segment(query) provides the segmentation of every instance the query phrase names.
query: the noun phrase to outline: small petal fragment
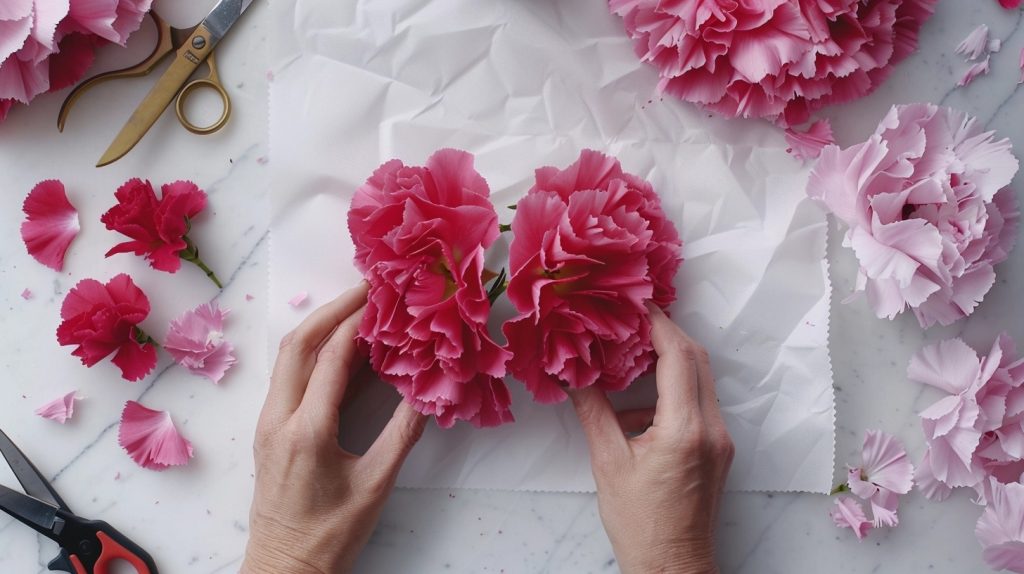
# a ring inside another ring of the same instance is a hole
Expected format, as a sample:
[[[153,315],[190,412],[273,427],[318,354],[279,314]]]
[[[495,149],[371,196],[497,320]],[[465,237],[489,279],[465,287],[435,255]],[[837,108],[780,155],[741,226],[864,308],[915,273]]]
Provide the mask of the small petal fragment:
[[[215,384],[219,383],[226,372],[236,361],[232,344],[224,339],[224,320],[229,311],[219,309],[217,302],[201,305],[182,314],[172,322],[163,346],[171,355],[175,361],[193,373],[207,378]]]
[[[850,497],[840,497],[835,500],[835,506],[830,513],[835,525],[841,528],[851,528],[858,539],[862,540],[873,526],[872,522],[867,519],[861,504]]]
[[[826,146],[835,142],[830,122],[826,118],[812,123],[806,131],[801,132],[791,128],[785,129],[785,139],[789,146],[786,151],[798,159],[805,161],[816,159],[820,156],[822,149]]]
[[[36,410],[35,414],[47,419],[55,421],[63,424],[72,418],[74,411],[74,404],[78,397],[76,391],[72,391],[63,396],[43,405]]]
[[[27,217],[21,226],[21,235],[29,254],[42,264],[57,271],[62,270],[66,252],[81,228],[77,211],[67,198],[63,184],[56,180],[46,180],[36,185],[26,198],[22,208]]]
[[[990,67],[990,57],[986,56],[984,60],[974,64],[969,67],[960,80],[957,85],[961,87],[967,86],[975,80],[979,76],[988,74]]]
[[[308,292],[304,291],[298,293],[290,299],[289,298],[288,304],[294,308],[297,308],[303,305],[303,303],[307,300],[308,296]]]
[[[956,48],[955,53],[965,56],[968,60],[973,61],[986,54],[988,46],[989,36],[989,29],[987,25],[981,24],[968,34],[960,44]]]
[[[26,288],[21,292],[20,296],[26,301],[32,299],[34,295],[32,291],[31,290]]]
[[[134,401],[128,401],[123,409],[118,436],[118,442],[134,461],[144,468],[155,470],[163,470],[171,466],[185,465],[193,455],[193,448],[190,442],[179,433],[168,412],[152,410]]]

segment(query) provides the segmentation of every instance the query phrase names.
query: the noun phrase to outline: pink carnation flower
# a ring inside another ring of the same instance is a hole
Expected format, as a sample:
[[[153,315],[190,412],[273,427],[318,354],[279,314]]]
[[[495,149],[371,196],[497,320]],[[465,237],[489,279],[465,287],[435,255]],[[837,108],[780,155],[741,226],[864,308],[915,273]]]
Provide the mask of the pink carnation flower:
[[[163,345],[177,363],[185,367],[192,373],[205,377],[217,385],[228,370],[236,363],[233,345],[224,338],[224,321],[228,314],[228,310],[221,310],[216,302],[210,302],[187,311],[171,322],[169,330]]]
[[[992,496],[985,510],[977,523],[975,532],[978,540],[983,549],[983,559],[990,568],[999,571],[1007,570],[1020,574],[1024,574],[1024,484],[1016,483],[1002,484],[994,480],[991,483]]]
[[[535,185],[518,204],[511,227],[514,234],[509,257],[511,276],[507,295],[520,314],[503,326],[513,356],[508,369],[530,389],[537,401],[548,403],[565,399],[563,384],[575,389],[594,385],[606,391],[623,390],[654,362],[647,303],[653,303],[664,309],[676,298],[672,282],[680,263],[681,241],[673,224],[668,220],[650,184],[636,176],[623,172],[617,159],[586,149],[577,161],[563,171],[552,167],[537,169]]]
[[[991,495],[988,478],[993,477],[1000,482],[1016,482],[1024,470],[1024,360],[1017,359],[1012,338],[1004,334],[999,337],[986,357],[979,357],[975,351],[958,339],[947,340],[925,347],[911,359],[907,378],[939,389],[948,395],[926,409],[921,414],[927,449],[916,476],[919,487],[928,498],[938,501],[946,498],[954,487],[970,487],[976,490],[979,502],[986,500]]]
[[[124,46],[129,35],[138,29],[145,14],[150,8],[152,0],[5,0],[0,7],[0,122],[15,102],[27,104],[37,95],[62,89],[77,82],[92,63],[94,48],[109,41]]]
[[[892,318],[910,306],[923,328],[936,323],[947,325],[970,314],[995,282],[994,266],[1006,259],[1014,242],[1019,213],[1014,192],[1007,187],[1019,167],[1008,140],[995,140],[992,132],[982,132],[975,120],[964,113],[930,104],[894,106],[867,141],[845,149],[827,145],[809,177],[808,192],[849,227],[844,244],[852,247],[860,263],[857,290],[866,292],[868,303],[879,317]]]
[[[407,166],[397,159],[384,164],[356,191],[348,216],[349,229],[356,248],[355,262],[370,284],[368,301],[358,334],[369,343],[372,367],[386,381],[395,386],[407,401],[422,413],[434,415],[440,427],[451,427],[456,420],[467,420],[477,426],[496,426],[512,420],[509,393],[502,380],[509,354],[489,337],[486,325],[491,305],[484,287],[484,252],[499,235],[497,216],[490,202],[487,182],[473,169],[473,156],[463,151],[444,149],[431,156],[423,167]]]
[[[936,0],[826,0],[814,2],[795,0],[663,2],[659,0],[609,0],[611,10],[622,17],[628,34],[634,39],[637,56],[659,69],[660,89],[689,102],[697,103],[729,117],[777,118],[781,123],[797,124],[806,121],[810,111],[829,104],[844,102],[869,94],[891,73],[894,65],[916,49],[918,30],[932,12]]]

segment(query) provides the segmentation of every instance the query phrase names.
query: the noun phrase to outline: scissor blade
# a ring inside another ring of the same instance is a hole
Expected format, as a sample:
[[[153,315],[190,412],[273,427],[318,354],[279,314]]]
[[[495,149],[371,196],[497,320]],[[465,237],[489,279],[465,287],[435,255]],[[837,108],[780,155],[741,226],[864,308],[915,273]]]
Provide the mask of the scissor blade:
[[[0,429],[0,452],[7,461],[16,477],[29,496],[47,503],[70,511],[56,491],[6,434]]]
[[[58,514],[58,508],[27,495],[13,490],[0,484],[0,509],[39,532],[48,537],[53,538],[58,534],[54,530]]]
[[[98,162],[97,167],[105,166],[119,159],[131,151],[157,120],[198,66],[200,62],[194,62],[180,54],[176,54],[172,64],[157,82],[137,108]]]
[[[211,39],[214,44],[220,41],[239,18],[244,11],[251,5],[253,0],[221,0],[211,11],[202,23],[211,31]]]

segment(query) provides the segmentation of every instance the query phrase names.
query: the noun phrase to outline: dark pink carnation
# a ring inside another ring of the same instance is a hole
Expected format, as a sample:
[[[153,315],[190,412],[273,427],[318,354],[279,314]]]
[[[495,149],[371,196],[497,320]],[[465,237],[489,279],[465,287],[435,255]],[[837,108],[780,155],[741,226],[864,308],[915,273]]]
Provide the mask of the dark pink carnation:
[[[782,123],[798,124],[806,120],[810,112],[825,105],[847,101],[869,94],[891,73],[892,67],[915,49],[919,28],[932,12],[936,0],[760,0],[756,1],[720,0],[665,2],[658,0],[610,0],[610,9],[622,17],[628,34],[634,39],[636,54],[659,69],[662,90],[730,117],[757,117],[778,119]]]
[[[397,159],[384,164],[356,191],[348,216],[348,225],[356,249],[355,262],[371,285],[368,303],[358,334],[370,344],[371,362],[376,372],[394,387],[421,413],[434,415],[441,427],[451,427],[456,420],[467,420],[478,426],[495,426],[511,421],[510,397],[502,379],[509,354],[489,337],[486,324],[491,306],[484,285],[484,252],[498,236],[498,224],[486,181],[474,170],[472,154],[447,148],[432,155],[423,166],[407,166]]]
[[[676,297],[672,281],[680,263],[681,241],[673,224],[667,219],[650,184],[636,176],[623,172],[617,159],[586,149],[575,163],[564,170],[548,167],[536,171],[536,184],[518,204],[512,226],[514,237],[510,247],[510,281],[507,295],[520,314],[503,325],[513,356],[508,371],[522,381],[540,403],[564,400],[563,384],[575,389],[594,385],[605,390],[623,390],[654,362],[647,302],[666,308]]]

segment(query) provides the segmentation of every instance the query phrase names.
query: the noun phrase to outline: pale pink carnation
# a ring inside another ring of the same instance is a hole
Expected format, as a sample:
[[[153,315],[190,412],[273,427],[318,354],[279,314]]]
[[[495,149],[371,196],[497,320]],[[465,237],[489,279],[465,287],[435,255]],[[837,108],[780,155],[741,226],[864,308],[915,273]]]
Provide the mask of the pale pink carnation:
[[[844,102],[869,94],[890,74],[894,66],[916,48],[919,28],[932,13],[936,0],[760,0],[755,2],[724,0],[665,2],[658,0],[609,0],[611,11],[622,16],[627,32],[634,41],[637,56],[659,69],[661,90],[730,117],[774,118],[784,124],[798,124],[807,120],[810,111],[829,104]]]
[[[1005,260],[1014,243],[1019,213],[1015,193],[1008,187],[1019,166],[1008,139],[995,140],[993,132],[984,132],[974,119],[961,112],[929,104],[894,106],[868,140],[842,150],[833,144],[824,148],[808,182],[808,195],[821,202],[849,228],[843,244],[852,247],[860,263],[856,290],[866,292],[869,305],[878,316],[892,318],[910,306],[923,328],[936,323],[947,325],[970,314],[995,282],[995,265]]]
[[[224,321],[228,314],[228,310],[221,310],[216,302],[202,304],[182,314],[172,321],[163,345],[175,361],[194,374],[203,376],[215,384],[219,383],[225,374],[236,362],[233,345],[224,338]]]
[[[499,235],[497,216],[490,201],[488,183],[474,170],[472,154],[447,148],[432,155],[423,166],[407,166],[397,159],[385,163],[356,191],[348,216],[349,231],[356,248],[355,263],[370,284],[368,302],[359,330],[360,337],[369,343],[372,367],[386,381],[392,384],[418,411],[435,416],[439,426],[450,427],[457,420],[466,420],[478,426],[495,426],[511,421],[510,396],[502,380],[509,354],[489,337],[486,326],[491,305],[484,284],[484,252]]]
[[[1024,471],[1024,360],[1017,358],[1013,340],[1006,334],[999,336],[987,356],[982,357],[959,339],[950,339],[925,347],[911,359],[907,378],[942,390],[947,395],[920,413],[927,447],[925,455],[917,470],[916,480],[923,493],[930,499],[941,500],[948,497],[952,488],[967,487],[975,489],[979,502],[990,497],[989,478],[993,477],[1000,482],[1016,482]]]
[[[984,512],[977,522],[975,532],[979,543],[983,549],[983,559],[990,568],[1000,571],[1006,570],[1020,574],[1024,574],[1024,484],[1016,483],[1002,484],[995,480],[991,480],[992,495]]]
[[[503,326],[513,356],[508,369],[531,390],[536,400],[546,403],[561,401],[567,396],[562,387],[579,388],[594,386],[607,391],[623,390],[654,363],[647,303],[652,303],[664,309],[675,299],[674,276],[680,264],[681,241],[675,227],[662,210],[659,199],[647,181],[623,171],[617,159],[586,149],[577,161],[563,171],[552,167],[537,169],[535,185],[518,204],[511,227],[514,234],[509,259],[511,276],[507,294],[519,314]]]

